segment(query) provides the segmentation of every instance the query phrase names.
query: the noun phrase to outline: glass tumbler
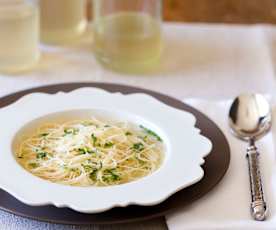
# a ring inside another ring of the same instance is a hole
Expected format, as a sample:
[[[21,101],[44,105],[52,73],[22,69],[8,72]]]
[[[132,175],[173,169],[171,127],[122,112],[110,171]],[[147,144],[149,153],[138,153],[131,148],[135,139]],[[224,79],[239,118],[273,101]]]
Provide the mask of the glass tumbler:
[[[0,72],[9,73],[17,73],[28,69],[32,67],[38,60],[40,55],[39,48],[39,13],[37,5],[35,1],[21,0],[0,0]]]
[[[41,33],[42,41],[46,43],[57,44],[67,43],[73,41],[83,34],[86,28],[87,20],[86,18],[87,14],[86,12],[87,2],[86,0],[40,0],[41,26]]]
[[[93,6],[94,22],[93,26],[94,38],[94,50],[96,58],[105,66],[111,69],[128,73],[143,73],[150,70],[158,64],[160,59],[162,48],[162,34],[161,30],[162,18],[162,0],[93,0]]]

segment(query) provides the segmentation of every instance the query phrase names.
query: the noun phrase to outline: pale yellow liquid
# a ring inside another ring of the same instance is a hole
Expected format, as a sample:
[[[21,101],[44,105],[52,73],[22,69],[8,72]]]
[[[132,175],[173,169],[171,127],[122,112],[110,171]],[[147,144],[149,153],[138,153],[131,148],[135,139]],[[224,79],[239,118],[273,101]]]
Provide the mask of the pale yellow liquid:
[[[57,43],[59,44],[69,42],[74,40],[81,35],[84,31],[86,27],[86,0],[40,0],[41,26],[41,34],[43,42],[52,43]]]
[[[95,53],[97,59],[107,67],[118,71],[130,73],[142,73],[148,71],[158,64],[160,58],[162,46],[161,31],[161,27],[160,22],[145,14],[139,13],[120,13],[109,16],[97,20],[94,25]]]
[[[38,10],[34,7],[30,5],[18,4],[19,5],[2,6],[0,4],[0,71],[7,73],[15,73],[26,70],[32,67],[37,61],[39,57],[39,21]]]

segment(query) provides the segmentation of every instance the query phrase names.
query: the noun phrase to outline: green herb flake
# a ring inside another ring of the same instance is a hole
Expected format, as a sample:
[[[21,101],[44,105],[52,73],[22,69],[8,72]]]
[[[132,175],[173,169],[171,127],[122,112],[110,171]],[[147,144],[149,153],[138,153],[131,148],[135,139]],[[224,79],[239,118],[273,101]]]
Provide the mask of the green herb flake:
[[[88,172],[86,173],[93,171],[93,167],[90,165],[88,165],[82,164],[83,169],[84,167],[85,172]]]
[[[156,133],[149,129],[141,125],[139,127],[144,130],[147,134],[152,136],[156,138],[158,141],[162,142],[162,140],[159,135],[156,134]]]
[[[127,136],[133,135],[132,134],[132,133],[128,131],[124,134]]]
[[[86,149],[84,148],[78,148],[77,151],[79,154],[86,154]]]
[[[116,181],[121,180],[121,178],[116,171],[116,169],[108,169],[104,170],[103,180],[107,182],[112,182]]]
[[[28,167],[35,168],[39,167],[39,164],[37,163],[29,163],[28,165],[30,166]]]
[[[113,146],[115,144],[111,142],[107,142],[104,144],[104,148],[109,148]]]
[[[144,150],[145,147],[144,147],[143,143],[139,142],[134,144],[133,143],[132,149],[133,149],[139,152]]]
[[[88,153],[89,154],[96,153],[88,147],[82,147],[84,148],[79,148],[75,150],[80,154],[80,155]]]
[[[143,136],[137,136],[137,137],[145,142],[147,141],[148,137],[147,135]]]
[[[91,154],[95,154],[96,152],[90,149],[87,149],[87,153]]]
[[[104,125],[104,128],[108,128],[112,126],[109,125]]]
[[[93,181],[96,181],[97,180],[97,176],[98,170],[97,169],[93,169],[93,171],[89,174],[89,178]]]
[[[92,155],[92,157],[93,157],[97,156],[97,152],[92,150],[90,150],[89,149],[88,154]]]
[[[79,168],[70,168],[70,171],[77,174],[78,175],[82,174],[81,173],[81,172]]]
[[[97,138],[92,132],[91,136],[93,143],[94,146],[96,146]]]
[[[37,159],[43,159],[47,157],[47,152],[38,152],[36,156]]]
[[[38,135],[41,137],[45,137],[49,135],[49,133],[42,133]]]
[[[75,128],[66,128],[64,129],[64,133],[65,137],[67,135],[73,134],[71,135],[76,135],[79,131],[79,129]]]

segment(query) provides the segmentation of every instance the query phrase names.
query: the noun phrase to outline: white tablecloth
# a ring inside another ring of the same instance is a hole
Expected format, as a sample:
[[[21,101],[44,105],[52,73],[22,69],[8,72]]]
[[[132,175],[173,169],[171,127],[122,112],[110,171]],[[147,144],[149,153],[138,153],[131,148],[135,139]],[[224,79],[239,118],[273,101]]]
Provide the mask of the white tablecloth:
[[[42,57],[38,66],[30,72],[15,76],[0,75],[0,96],[29,87],[60,82],[84,81],[98,81],[122,83],[147,88],[165,93],[180,99],[195,97],[214,100],[234,97],[241,92],[250,91],[263,93],[274,96],[275,92],[275,79],[274,66],[276,46],[276,28],[269,26],[245,26],[198,24],[165,24],[164,28],[165,38],[165,48],[162,62],[158,70],[148,76],[131,76],[114,73],[103,69],[96,61],[93,56],[90,35],[85,36],[81,42],[70,47],[42,47]],[[71,227],[57,226],[31,221],[8,214],[0,211],[0,229],[68,229]]]

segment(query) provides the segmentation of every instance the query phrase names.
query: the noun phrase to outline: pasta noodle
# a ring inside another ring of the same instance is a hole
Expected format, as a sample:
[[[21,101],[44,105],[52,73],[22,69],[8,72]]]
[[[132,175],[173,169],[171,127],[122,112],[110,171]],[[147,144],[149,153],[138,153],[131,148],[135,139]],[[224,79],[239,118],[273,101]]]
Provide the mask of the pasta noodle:
[[[79,186],[107,186],[121,184],[136,180],[152,173],[158,169],[162,163],[164,151],[164,146],[160,137],[152,131],[142,126],[137,126],[127,122],[108,122],[92,117],[90,119],[84,120],[76,120],[60,124],[56,123],[41,126],[34,135],[24,139],[20,144],[16,152],[17,160],[26,170],[39,177],[54,182],[68,185]]]

